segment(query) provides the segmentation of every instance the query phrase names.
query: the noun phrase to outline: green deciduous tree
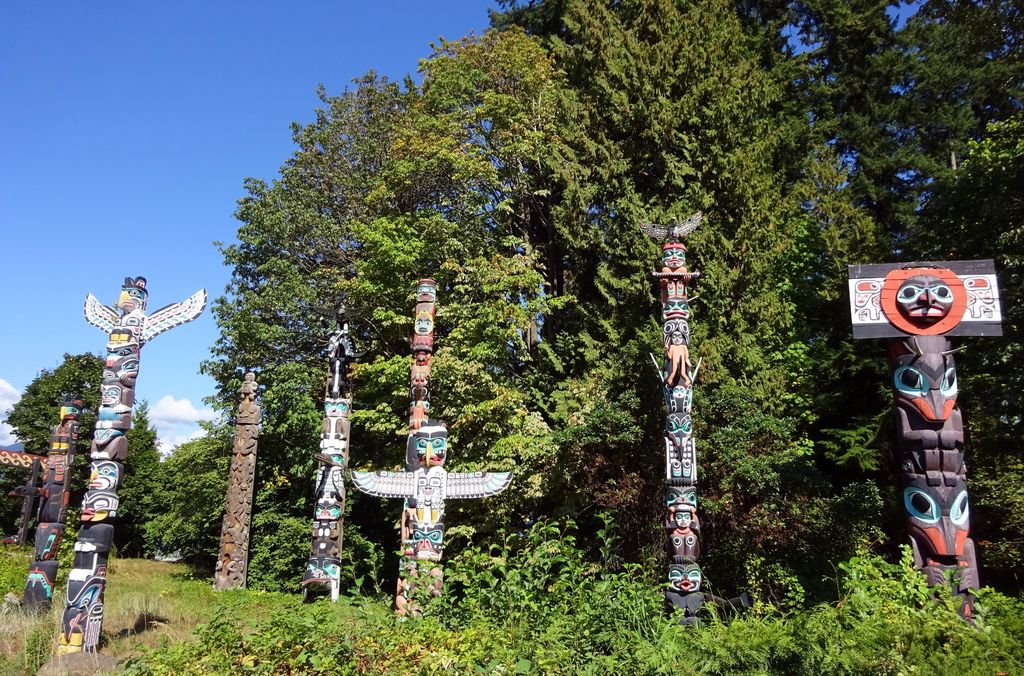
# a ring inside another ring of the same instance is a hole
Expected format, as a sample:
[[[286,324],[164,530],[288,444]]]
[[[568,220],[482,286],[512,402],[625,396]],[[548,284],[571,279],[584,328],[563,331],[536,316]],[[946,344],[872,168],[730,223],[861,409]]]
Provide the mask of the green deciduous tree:
[[[179,445],[158,467],[158,475],[161,487],[153,492],[152,515],[142,526],[146,546],[149,551],[170,555],[175,553],[191,563],[213,567],[213,555],[217,551],[224,508],[233,430],[229,425],[213,426],[208,435]]]

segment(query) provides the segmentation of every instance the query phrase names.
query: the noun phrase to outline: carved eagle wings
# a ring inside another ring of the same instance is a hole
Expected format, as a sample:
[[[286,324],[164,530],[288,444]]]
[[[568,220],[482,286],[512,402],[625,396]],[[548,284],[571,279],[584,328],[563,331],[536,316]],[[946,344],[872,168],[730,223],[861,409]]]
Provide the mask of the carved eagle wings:
[[[502,492],[511,484],[512,472],[444,472],[445,480],[444,499],[451,499],[488,497]],[[415,498],[418,472],[387,472],[353,471],[351,474],[353,483],[361,491],[374,496],[389,498]],[[438,474],[436,467],[433,474]]]
[[[139,343],[144,343],[170,329],[193,320],[201,314],[205,307],[207,299],[206,289],[201,289],[183,301],[166,306],[146,316]],[[85,301],[84,312],[86,321],[109,334],[119,324],[120,318],[116,309],[102,304],[93,294],[89,293]]]
[[[147,316],[142,334],[142,342],[146,342],[160,334],[170,329],[193,320],[201,314],[205,307],[207,300],[207,294],[205,289],[201,289],[181,302],[166,306]]]
[[[109,334],[113,329],[117,323],[119,318],[117,311],[113,308],[102,304],[93,294],[89,293],[85,301],[84,312],[86,320],[91,324]]]
[[[698,211],[681,223],[673,225],[647,224],[641,224],[641,229],[646,236],[658,241],[663,241],[671,239],[679,239],[693,232],[701,223],[703,219],[703,213]]]

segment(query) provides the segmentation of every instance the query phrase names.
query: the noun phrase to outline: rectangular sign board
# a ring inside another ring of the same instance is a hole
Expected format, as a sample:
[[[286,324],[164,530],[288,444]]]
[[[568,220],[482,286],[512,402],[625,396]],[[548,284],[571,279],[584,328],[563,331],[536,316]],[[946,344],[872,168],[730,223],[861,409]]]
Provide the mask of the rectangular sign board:
[[[913,335],[979,336],[1001,336],[1002,315],[994,263],[990,258],[976,261],[919,262],[886,264],[848,265],[849,276],[848,285],[851,317],[855,339],[884,338],[898,338]],[[922,320],[906,313],[901,299],[911,296],[922,280],[933,284],[948,302],[943,307],[946,313],[938,319]]]

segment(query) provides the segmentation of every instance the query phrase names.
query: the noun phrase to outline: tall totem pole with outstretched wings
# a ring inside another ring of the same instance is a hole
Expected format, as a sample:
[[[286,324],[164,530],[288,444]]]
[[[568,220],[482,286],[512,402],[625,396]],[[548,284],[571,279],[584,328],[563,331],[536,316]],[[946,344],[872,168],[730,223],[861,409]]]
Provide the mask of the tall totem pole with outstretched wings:
[[[429,418],[430,370],[433,348],[436,283],[431,279],[422,279],[418,284],[412,343],[413,359],[411,374],[409,431],[407,443],[407,466],[404,472],[352,471],[353,484],[362,492],[379,497],[405,499],[401,521],[402,561],[396,593],[395,608],[399,615],[419,615],[421,611],[413,596],[417,584],[427,581],[430,594],[437,596],[442,593],[443,577],[439,562],[442,558],[445,502],[451,499],[487,497],[504,491],[511,482],[512,472],[480,472],[450,473],[443,467],[448,451],[448,434],[445,422]]]
[[[87,321],[108,334],[107,355],[103,376],[101,400],[92,443],[90,481],[82,503],[81,526],[75,548],[75,558],[69,576],[58,649],[63,653],[95,651],[99,641],[103,615],[108,556],[113,542],[114,524],[119,505],[118,490],[128,449],[126,433],[131,427],[141,350],[145,343],[164,332],[198,317],[205,307],[207,295],[203,288],[182,302],[166,306],[150,314],[146,314],[148,295],[145,277],[126,277],[115,308],[103,305],[91,293],[87,296],[84,309]]]

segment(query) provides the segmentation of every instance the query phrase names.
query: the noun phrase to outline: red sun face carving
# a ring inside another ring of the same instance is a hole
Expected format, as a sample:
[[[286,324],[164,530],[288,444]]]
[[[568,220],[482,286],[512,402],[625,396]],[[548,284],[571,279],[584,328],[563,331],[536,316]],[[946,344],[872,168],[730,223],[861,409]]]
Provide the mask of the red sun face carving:
[[[950,270],[942,268],[909,268],[889,272],[885,279],[880,296],[881,307],[888,321],[898,329],[912,335],[940,335],[954,328],[961,320],[967,308],[968,297],[961,279]]]

